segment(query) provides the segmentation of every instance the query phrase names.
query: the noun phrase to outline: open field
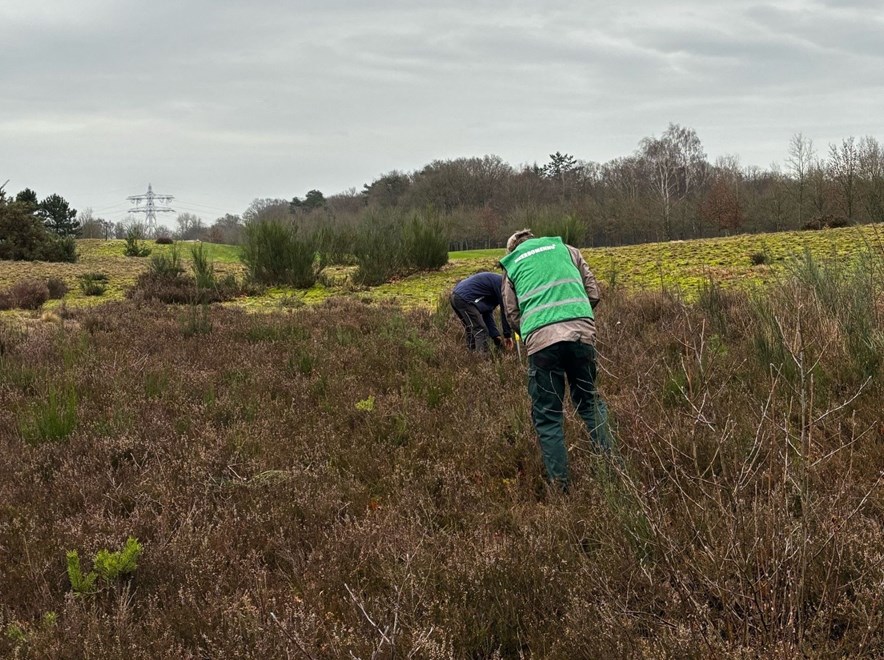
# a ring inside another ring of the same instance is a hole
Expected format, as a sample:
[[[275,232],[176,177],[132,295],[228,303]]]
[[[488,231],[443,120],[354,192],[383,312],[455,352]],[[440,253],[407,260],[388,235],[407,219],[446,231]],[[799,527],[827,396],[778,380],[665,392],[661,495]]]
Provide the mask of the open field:
[[[792,255],[808,250],[819,259],[833,257],[844,258],[869,246],[878,251],[884,250],[884,226],[879,224],[830,230],[734,236],[729,238],[602,248],[584,249],[583,253],[597,277],[608,285],[632,290],[675,290],[689,298],[694,297],[700,285],[710,277],[726,287],[751,288],[782,276]],[[362,299],[394,301],[406,307],[433,307],[441,294],[460,279],[478,270],[495,268],[503,250],[477,250],[450,254],[450,263],[438,272],[422,273],[369,289],[354,288],[347,283],[347,269],[330,269],[324,282],[305,292],[276,287],[257,297],[240,299],[228,305],[267,311],[300,302],[313,304],[334,296],[349,296]],[[82,240],[77,242],[81,260],[75,264],[0,262],[0,289],[26,277],[45,278],[52,276],[64,279],[71,288],[64,301],[67,306],[93,305],[108,300],[122,299],[124,292],[147,267],[149,258],[123,257],[123,241]],[[219,274],[243,274],[237,247],[206,243],[207,248]],[[102,272],[110,277],[109,289],[102,298],[86,297],[77,289],[77,276],[88,272]],[[167,251],[170,247],[149,243],[155,254]],[[183,243],[181,252],[185,263],[189,262],[188,243]],[[753,265],[753,255],[766,263]]]

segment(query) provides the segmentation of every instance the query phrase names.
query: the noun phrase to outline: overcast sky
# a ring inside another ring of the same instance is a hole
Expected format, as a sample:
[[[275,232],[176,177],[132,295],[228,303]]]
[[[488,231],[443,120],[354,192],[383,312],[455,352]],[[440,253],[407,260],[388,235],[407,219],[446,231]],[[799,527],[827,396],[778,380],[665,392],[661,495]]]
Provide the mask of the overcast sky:
[[[785,161],[790,136],[800,131],[821,151],[848,135],[884,137],[884,3],[880,0],[780,0],[773,2],[686,0],[494,2],[218,0],[0,0],[0,184],[9,178],[8,193],[31,187],[42,197],[57,191],[77,208],[92,207],[98,216],[125,219],[126,196],[145,192],[149,181],[157,192],[176,195],[175,209],[196,212],[209,222],[225,212],[241,213],[255,197],[294,197],[316,187],[328,195],[360,187],[392,169],[411,171],[435,159],[496,154],[511,164],[544,163],[557,150],[600,163],[633,152],[643,137],[662,134],[670,121],[695,128],[711,160],[726,153],[739,155],[743,165],[768,166]]]

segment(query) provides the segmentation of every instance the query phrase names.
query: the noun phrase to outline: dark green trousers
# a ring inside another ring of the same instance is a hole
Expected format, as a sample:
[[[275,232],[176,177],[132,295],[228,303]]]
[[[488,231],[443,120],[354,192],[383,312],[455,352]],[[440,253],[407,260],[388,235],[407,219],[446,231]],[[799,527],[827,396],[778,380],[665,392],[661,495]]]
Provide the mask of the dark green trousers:
[[[539,439],[540,448],[549,481],[564,489],[568,487],[569,472],[563,425],[564,419],[565,385],[567,379],[570,396],[578,414],[583,420],[590,435],[591,445],[595,451],[610,454],[612,448],[607,423],[607,410],[596,389],[596,352],[593,346],[577,342],[559,342],[529,356],[528,387],[532,402],[532,420]]]

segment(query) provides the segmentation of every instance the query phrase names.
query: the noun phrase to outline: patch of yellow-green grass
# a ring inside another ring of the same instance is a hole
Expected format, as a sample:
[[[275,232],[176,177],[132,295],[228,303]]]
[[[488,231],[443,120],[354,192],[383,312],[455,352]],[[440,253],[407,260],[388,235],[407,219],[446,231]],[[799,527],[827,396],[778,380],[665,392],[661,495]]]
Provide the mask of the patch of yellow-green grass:
[[[792,260],[807,250],[818,260],[850,258],[866,249],[881,250],[884,228],[880,224],[818,231],[799,231],[735,236],[723,238],[659,243],[613,248],[596,248],[582,251],[594,273],[605,283],[633,290],[663,289],[677,292],[689,298],[693,297],[703,282],[712,279],[724,286],[747,288],[755,287],[782,277]],[[752,262],[755,255],[764,262],[757,265]]]
[[[221,304],[231,307],[238,307],[250,312],[266,312],[297,308],[305,305],[316,304],[336,295],[344,295],[343,289],[328,288],[318,283],[309,289],[304,290],[281,286],[266,288],[261,295],[239,298]]]
[[[722,238],[665,242],[607,248],[588,248],[581,251],[597,278],[608,285],[634,290],[668,290],[692,299],[705,280],[712,279],[724,286],[748,288],[756,287],[782,276],[791,259],[807,250],[817,259],[848,258],[867,248],[881,252],[884,241],[884,225],[880,224],[815,231],[798,231],[734,236]],[[451,253],[450,258],[455,262],[470,261],[492,267],[502,254],[503,250],[475,250]],[[764,262],[758,265],[753,264],[753,255],[760,255]]]
[[[385,300],[397,303],[406,308],[434,306],[445,292],[449,290],[460,280],[480,271],[502,272],[497,265],[499,257],[481,257],[466,259],[453,259],[440,270],[417,273],[367,290],[361,294],[373,300]]]
[[[81,260],[88,260],[99,257],[124,257],[124,253],[125,241],[120,239],[105,240],[97,239],[82,239],[77,241],[77,248]],[[240,246],[209,243],[202,243],[211,261],[222,263],[239,263],[239,257],[241,250]],[[172,249],[173,245],[156,244],[153,240],[146,240],[141,243],[151,250],[151,255],[166,253]],[[200,242],[196,241],[177,241],[174,245],[177,245],[183,257],[189,258],[190,247]],[[125,257],[127,259],[139,259],[137,258]]]
[[[502,248],[493,248],[491,249],[470,250],[462,251],[457,251],[449,253],[449,259],[453,260],[474,259],[489,259],[498,260],[506,254],[506,250]]]
[[[123,254],[125,240],[82,239],[77,241],[78,261],[74,263],[25,262],[19,261],[0,261],[0,289],[6,288],[19,281],[27,279],[38,279],[43,280],[53,277],[63,279],[70,290],[64,299],[65,305],[73,307],[88,306],[111,300],[123,299],[126,290],[132,286],[139,274],[147,270],[151,257],[127,257]],[[204,243],[205,247],[215,265],[215,271],[220,277],[230,273],[240,276],[244,272],[239,260],[239,247]],[[92,272],[105,273],[109,278],[107,288],[103,296],[84,296],[79,286],[79,276]],[[178,242],[184,268],[189,268],[191,263],[190,250],[192,242]],[[156,244],[152,241],[144,241],[145,245],[151,249],[151,256],[169,252],[173,246]],[[48,308],[58,305],[60,301],[49,301]]]

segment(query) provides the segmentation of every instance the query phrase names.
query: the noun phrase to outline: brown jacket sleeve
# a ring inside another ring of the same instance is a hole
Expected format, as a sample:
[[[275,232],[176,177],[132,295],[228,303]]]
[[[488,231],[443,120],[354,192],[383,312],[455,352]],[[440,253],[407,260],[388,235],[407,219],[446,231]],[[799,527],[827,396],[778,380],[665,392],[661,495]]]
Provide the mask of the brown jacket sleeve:
[[[582,280],[592,308],[595,309],[600,301],[600,289],[597,281],[578,249],[571,246],[567,246],[571,253],[572,261],[581,273]]]
[[[520,334],[520,311],[514,287],[508,276],[504,276],[503,280],[502,289],[503,311],[511,328],[516,332]]]

